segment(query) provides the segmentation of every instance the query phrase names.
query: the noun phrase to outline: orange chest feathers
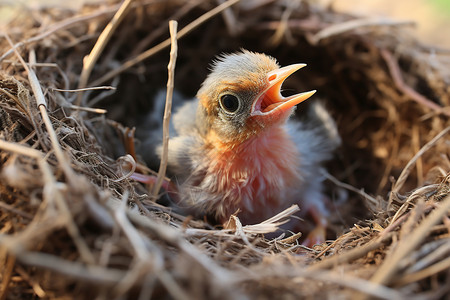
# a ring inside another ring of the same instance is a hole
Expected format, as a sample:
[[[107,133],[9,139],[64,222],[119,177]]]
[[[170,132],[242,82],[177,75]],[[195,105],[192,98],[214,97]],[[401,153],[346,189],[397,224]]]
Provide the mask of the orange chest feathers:
[[[211,183],[209,192],[213,194],[223,194],[223,201],[233,209],[239,209],[244,212],[254,213],[262,209],[269,210],[276,208],[285,201],[288,191],[295,187],[301,177],[299,171],[300,159],[298,150],[296,146],[282,127],[276,127],[256,137],[250,139],[238,145],[231,145],[222,143],[212,134],[208,135],[206,145],[207,149],[205,159],[208,163],[205,172]]]

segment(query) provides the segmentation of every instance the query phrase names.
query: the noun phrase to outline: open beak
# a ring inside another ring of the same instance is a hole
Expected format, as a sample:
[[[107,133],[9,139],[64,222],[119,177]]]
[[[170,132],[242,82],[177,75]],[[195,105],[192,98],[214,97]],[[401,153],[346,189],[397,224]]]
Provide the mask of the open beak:
[[[270,72],[267,74],[267,78],[269,85],[265,91],[259,96],[252,106],[251,115],[254,116],[261,115],[259,116],[272,115],[276,112],[280,113],[288,111],[288,110],[312,96],[317,91],[315,90],[301,93],[287,97],[283,97],[280,91],[282,85],[286,78],[296,71],[306,66],[306,64],[293,64]]]

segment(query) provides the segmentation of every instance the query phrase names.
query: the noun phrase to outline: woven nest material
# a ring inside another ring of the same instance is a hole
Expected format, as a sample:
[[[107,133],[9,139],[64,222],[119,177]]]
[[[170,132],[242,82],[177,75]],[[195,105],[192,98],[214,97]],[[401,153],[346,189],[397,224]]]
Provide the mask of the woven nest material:
[[[96,1],[77,9],[39,7],[22,12],[9,23],[5,38],[0,39],[0,157],[1,161],[0,242],[0,299],[137,299],[160,298],[189,299],[228,299],[369,298],[396,299],[413,298],[442,299],[450,294],[450,143],[450,57],[448,52],[421,44],[410,33],[411,24],[372,17],[360,19],[319,5],[314,1],[231,1],[217,7],[216,1]],[[203,221],[179,215],[154,200],[143,185],[128,178],[133,159],[128,155],[133,126],[138,126],[143,111],[152,111],[152,97],[166,85],[170,45],[168,23],[172,18],[178,20],[178,46],[174,89],[191,98],[206,75],[209,61],[218,54],[244,48],[273,55],[283,65],[301,62],[308,64],[300,79],[286,82],[294,91],[316,89],[337,121],[343,145],[329,167],[328,181],[330,197],[346,201],[337,205],[333,222],[334,238],[311,249],[298,244],[299,234],[268,240],[261,234],[272,230],[292,213],[288,210],[265,223],[242,227],[236,217],[228,229],[217,229]]]

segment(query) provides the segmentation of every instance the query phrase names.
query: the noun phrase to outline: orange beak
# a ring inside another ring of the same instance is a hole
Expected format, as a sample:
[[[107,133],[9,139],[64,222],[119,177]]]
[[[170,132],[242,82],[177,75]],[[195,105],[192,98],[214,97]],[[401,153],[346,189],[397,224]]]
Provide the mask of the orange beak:
[[[293,64],[270,72],[267,74],[267,78],[269,85],[259,96],[252,106],[251,116],[267,116],[267,117],[289,111],[291,108],[312,96],[317,91],[315,90],[301,93],[284,98],[280,92],[282,85],[286,78],[296,71],[306,66],[306,64]]]

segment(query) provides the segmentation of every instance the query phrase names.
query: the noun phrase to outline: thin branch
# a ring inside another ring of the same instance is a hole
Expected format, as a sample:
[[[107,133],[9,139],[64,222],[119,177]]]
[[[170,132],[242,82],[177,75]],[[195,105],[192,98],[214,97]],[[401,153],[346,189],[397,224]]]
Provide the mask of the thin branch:
[[[136,254],[138,259],[144,261],[149,259],[149,254],[144,243],[137,230],[129,221],[126,215],[126,212],[128,200],[128,191],[125,191],[121,204],[115,211],[114,215],[117,223],[123,231],[127,237]]]
[[[231,9],[232,8],[228,8],[223,11],[222,15],[225,23],[227,27],[229,34],[234,37],[242,30],[242,25],[241,27],[237,18]],[[215,0],[220,4],[222,4],[226,1],[222,0]]]
[[[430,149],[443,137],[450,131],[450,126],[449,126],[443,130],[430,141],[421,148],[408,163],[402,171],[399,177],[392,190],[391,197],[390,195],[389,204],[390,202],[391,204],[393,195],[401,189],[406,181],[416,162],[422,155]]]
[[[348,21],[335,24],[325,28],[320,31],[311,38],[311,42],[314,44],[318,44],[321,40],[344,33],[365,27],[371,27],[390,26],[388,27],[397,26],[411,26],[415,25],[415,22],[409,21],[400,21],[392,20],[384,18],[376,17],[370,17],[368,18],[356,19]]]
[[[56,155],[60,163],[62,168],[67,176],[69,177],[73,176],[73,171],[70,166],[67,162],[63,152],[59,144],[57,136],[53,128],[47,112],[47,104],[38,79],[33,69],[28,67],[28,66],[22,57],[14,47],[14,52],[22,64],[26,71],[28,75],[29,82],[36,100],[36,104],[40,110],[43,120],[49,134],[50,139]],[[11,40],[7,34],[4,34],[5,37],[10,45],[13,46],[13,44]],[[34,53],[32,50],[29,54]]]
[[[53,91],[70,92],[80,92],[94,90],[115,90],[118,88],[111,86],[100,86],[96,87],[81,88],[75,89],[63,89],[55,88],[51,88],[49,89]]]
[[[382,48],[380,52],[388,67],[391,75],[394,81],[396,87],[405,94],[409,96],[413,100],[417,102],[417,103],[427,107],[432,110],[438,113],[441,113],[447,116],[450,116],[450,111],[445,110],[440,106],[434,102],[420,94],[412,88],[410,86],[406,85],[401,74],[400,68],[393,56],[389,51]]]
[[[54,272],[84,281],[92,284],[96,283],[113,286],[120,282],[127,272],[121,270],[109,268],[101,267],[94,265],[85,266],[85,264],[77,262],[71,262],[54,255],[44,253],[32,252],[23,252],[17,256],[17,260],[25,264],[35,267],[54,271]]]
[[[450,270],[450,257],[444,258],[446,259],[441,260],[430,266],[429,267],[414,273],[404,275],[403,277],[399,278],[399,280],[395,281],[395,284],[401,286],[419,281],[432,276],[438,273],[446,270]]]
[[[163,122],[163,133],[162,156],[160,166],[157,178],[156,183],[153,187],[153,196],[156,198],[159,192],[165,177],[168,161],[169,130],[172,106],[172,102],[174,86],[174,77],[177,54],[178,49],[177,42],[177,29],[178,23],[173,20],[169,22],[169,27],[171,39],[171,45],[170,58],[168,66],[168,76],[166,98],[165,108]]]
[[[0,274],[2,278],[2,288],[0,285],[0,300],[5,300],[8,294],[8,291],[12,276],[16,260],[15,256],[11,253],[7,258],[6,264],[7,265],[2,268],[4,268],[2,274]]]
[[[48,299],[49,297],[43,289],[39,283],[39,278],[34,278],[30,276],[30,274],[25,271],[24,267],[20,266],[17,266],[15,270],[24,280],[28,282],[28,283],[32,288],[34,292],[38,297],[43,299],[46,298]]]
[[[33,217],[34,216],[30,214],[20,210],[4,202],[0,201],[0,209],[6,210],[18,215],[19,215],[23,217],[31,220]]]
[[[66,106],[62,105],[63,107],[67,107],[74,110],[84,111],[99,114],[106,114],[107,112],[107,110],[106,109],[94,108],[89,107],[85,107],[74,105],[68,105]]]
[[[98,59],[115,31],[129,10],[132,0],[125,0],[122,4],[117,12],[109,23],[100,35],[90,54],[84,59],[83,67],[78,86],[78,89],[82,89],[86,87],[88,81],[91,73]],[[82,98],[84,93],[79,93],[74,105],[82,105]]]
[[[53,174],[50,167],[46,161],[45,162],[44,156],[41,152],[35,149],[24,146],[18,144],[5,141],[0,138],[0,149],[11,152],[15,153],[36,159],[40,167],[41,172],[43,173],[43,177],[46,182],[50,182],[54,180]]]
[[[344,183],[340,181],[336,178],[324,170],[321,170],[321,172],[326,178],[332,182],[337,186],[344,188],[353,192],[368,200],[370,200],[373,204],[377,204],[378,202],[375,198],[366,193],[361,189],[358,189],[346,183]]]

